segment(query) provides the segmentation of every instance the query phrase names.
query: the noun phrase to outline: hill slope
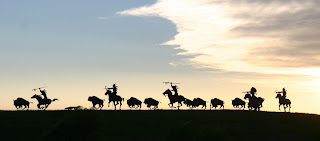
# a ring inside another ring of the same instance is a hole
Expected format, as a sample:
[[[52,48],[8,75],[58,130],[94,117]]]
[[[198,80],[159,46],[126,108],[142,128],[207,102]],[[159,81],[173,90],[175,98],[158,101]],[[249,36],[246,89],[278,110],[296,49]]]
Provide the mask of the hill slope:
[[[223,110],[225,111],[164,111],[161,110],[157,111],[0,111],[1,124],[0,129],[2,134],[0,140],[4,141],[11,140],[78,140],[76,141],[89,140],[93,141],[102,140],[148,140],[152,141],[159,140],[231,140],[315,140],[319,139],[320,133],[320,116],[316,115],[298,114],[261,112],[237,111]]]

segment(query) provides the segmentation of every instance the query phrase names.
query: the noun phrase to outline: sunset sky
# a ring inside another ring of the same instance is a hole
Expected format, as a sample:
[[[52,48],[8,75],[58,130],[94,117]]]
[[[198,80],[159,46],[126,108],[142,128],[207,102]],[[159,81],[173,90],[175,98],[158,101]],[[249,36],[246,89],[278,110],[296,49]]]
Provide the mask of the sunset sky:
[[[278,111],[278,101],[274,92],[285,87],[288,91],[287,97],[293,102],[291,111],[296,112],[320,113],[320,39],[320,2],[316,0],[272,0],[268,1],[264,0],[123,0],[93,1],[75,0],[65,1],[61,0],[51,1],[36,0],[32,1],[0,1],[0,61],[1,69],[0,110],[15,110],[12,100],[21,97],[33,102],[30,109],[36,109],[37,100],[30,98],[34,93],[41,94],[30,90],[47,85],[48,98],[56,98],[60,100],[51,104],[48,109],[53,110],[73,106],[81,105],[88,108],[92,105],[86,98],[94,95],[103,99],[109,99],[104,94],[104,86],[111,87],[114,82],[119,86],[118,94],[128,99],[132,96],[141,100],[150,97],[161,101],[160,108],[168,109],[169,99],[161,94],[170,87],[161,82],[170,81],[179,83],[179,93],[190,99],[199,97],[208,101],[213,98],[218,98],[225,101],[225,108],[232,109],[231,100],[237,97],[243,99],[243,91],[248,91],[253,86],[257,88],[259,96],[266,98],[262,110],[269,111]],[[102,109],[112,109],[106,106]],[[123,108],[128,109],[126,103]]]

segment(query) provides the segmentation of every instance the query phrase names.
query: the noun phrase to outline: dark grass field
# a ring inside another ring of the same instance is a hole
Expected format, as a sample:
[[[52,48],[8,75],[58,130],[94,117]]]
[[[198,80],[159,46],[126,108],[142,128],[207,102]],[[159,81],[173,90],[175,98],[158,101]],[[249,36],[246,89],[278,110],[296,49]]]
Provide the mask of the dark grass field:
[[[242,140],[272,140],[276,141],[281,140],[285,141],[296,140],[320,140],[320,116],[314,115],[291,113],[254,112],[246,111],[233,111],[229,110],[219,111],[202,111],[198,110],[190,111],[170,111],[160,110],[156,111],[0,111],[1,125],[0,127],[1,131],[0,141],[19,141],[34,140],[49,141],[53,140],[58,141],[66,141],[70,140],[79,141],[97,141],[102,140],[106,141],[121,140],[128,141],[139,140],[146,141],[169,140],[179,141],[190,140],[196,140],[200,141],[209,140],[233,140],[237,141]]]

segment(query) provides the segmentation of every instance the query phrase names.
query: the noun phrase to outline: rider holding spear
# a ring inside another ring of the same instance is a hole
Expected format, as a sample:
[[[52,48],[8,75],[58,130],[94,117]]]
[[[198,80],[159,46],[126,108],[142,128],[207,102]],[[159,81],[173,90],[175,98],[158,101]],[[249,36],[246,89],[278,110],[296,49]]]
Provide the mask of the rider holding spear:
[[[281,94],[282,93],[284,98],[286,99],[286,94],[287,92],[285,88],[283,88],[282,91],[275,92]]]

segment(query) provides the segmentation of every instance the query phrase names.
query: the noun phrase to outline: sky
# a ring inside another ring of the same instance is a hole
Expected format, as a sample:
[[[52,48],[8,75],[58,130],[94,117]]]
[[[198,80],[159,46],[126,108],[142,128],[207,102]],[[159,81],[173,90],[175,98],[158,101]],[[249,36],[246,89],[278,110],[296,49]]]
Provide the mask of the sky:
[[[14,110],[12,100],[21,97],[33,102],[30,109],[36,109],[36,100],[29,98],[34,94],[39,94],[39,91],[32,91],[33,88],[47,86],[48,97],[60,99],[49,106],[51,110],[80,105],[88,108],[92,104],[86,98],[94,95],[102,99],[109,99],[105,95],[104,86],[111,87],[114,82],[119,86],[118,94],[127,99],[133,96],[141,100],[151,97],[161,101],[160,108],[168,109],[169,99],[161,94],[170,87],[161,82],[168,81],[179,83],[179,93],[190,99],[200,97],[208,101],[213,98],[218,98],[224,101],[226,109],[233,109],[231,105],[231,99],[238,97],[243,99],[244,93],[254,86],[258,91],[258,96],[265,98],[263,110],[270,111],[278,111],[278,101],[275,97],[275,90],[281,90],[284,86],[288,91],[288,97],[292,102],[292,112],[320,113],[320,104],[317,104],[320,99],[318,84],[320,83],[320,46],[319,35],[320,15],[319,2],[315,0],[302,1],[298,0],[267,1],[262,0],[120,0],[97,1],[93,2],[79,0],[63,1],[36,1],[0,1],[0,60],[1,70],[0,109],[7,110]],[[113,109],[106,106],[102,109]],[[123,108],[128,109],[126,103]]]

